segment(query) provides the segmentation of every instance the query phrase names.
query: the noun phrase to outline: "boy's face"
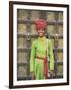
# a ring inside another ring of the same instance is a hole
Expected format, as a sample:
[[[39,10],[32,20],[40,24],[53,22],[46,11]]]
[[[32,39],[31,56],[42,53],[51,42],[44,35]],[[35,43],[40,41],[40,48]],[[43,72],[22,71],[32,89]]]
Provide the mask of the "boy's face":
[[[44,36],[45,30],[41,29],[39,30],[37,30],[38,34],[40,37]]]

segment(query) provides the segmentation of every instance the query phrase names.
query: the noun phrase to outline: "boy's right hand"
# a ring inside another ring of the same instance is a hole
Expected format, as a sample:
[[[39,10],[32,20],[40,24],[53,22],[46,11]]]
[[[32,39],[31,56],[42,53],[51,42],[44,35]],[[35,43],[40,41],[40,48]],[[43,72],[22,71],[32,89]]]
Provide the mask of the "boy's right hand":
[[[33,79],[34,81],[35,77],[34,72],[31,72],[32,81]]]

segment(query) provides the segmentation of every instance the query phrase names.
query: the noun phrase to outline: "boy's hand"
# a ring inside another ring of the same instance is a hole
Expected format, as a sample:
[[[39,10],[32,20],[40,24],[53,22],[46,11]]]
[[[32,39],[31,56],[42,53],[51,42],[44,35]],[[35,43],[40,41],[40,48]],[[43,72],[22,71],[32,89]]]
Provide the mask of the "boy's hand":
[[[54,73],[53,69],[52,71],[51,69],[50,74],[53,75]]]
[[[51,70],[48,72],[50,73],[50,77],[51,77],[55,76],[54,72],[55,71]]]
[[[34,72],[31,72],[32,80],[36,79],[35,78]]]

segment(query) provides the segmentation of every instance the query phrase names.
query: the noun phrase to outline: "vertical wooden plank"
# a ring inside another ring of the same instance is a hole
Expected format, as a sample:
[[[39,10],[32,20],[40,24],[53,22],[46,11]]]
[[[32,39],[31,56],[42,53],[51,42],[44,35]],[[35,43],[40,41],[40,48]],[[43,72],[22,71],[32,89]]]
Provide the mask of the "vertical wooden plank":
[[[30,48],[31,40],[30,34],[31,32],[31,24],[29,22],[27,25],[26,34],[27,32],[26,43],[27,41],[26,46],[28,48]],[[30,55],[30,50],[28,50],[26,59],[28,63],[27,65],[27,74],[28,78],[30,74],[30,69],[29,68],[30,66],[29,62],[30,63],[29,59]],[[28,10],[28,15],[27,20],[30,21],[31,14],[31,10]]]
[[[57,50],[58,46],[58,35],[57,37],[58,31],[58,23],[55,24],[55,36],[56,34],[54,41],[54,46]],[[58,66],[57,63],[58,58],[57,51],[54,52],[55,62],[55,78],[57,78],[58,68],[57,70]],[[55,19],[56,23],[58,21],[58,16],[59,12],[55,12]]]

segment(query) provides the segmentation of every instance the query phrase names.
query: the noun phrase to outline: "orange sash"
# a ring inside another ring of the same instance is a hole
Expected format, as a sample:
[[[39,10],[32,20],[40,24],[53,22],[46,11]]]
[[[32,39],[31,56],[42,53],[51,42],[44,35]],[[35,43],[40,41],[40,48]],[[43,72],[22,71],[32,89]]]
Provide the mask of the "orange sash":
[[[48,61],[47,57],[43,58],[38,56],[35,57],[41,60],[44,60],[44,77],[46,80],[48,73]]]

